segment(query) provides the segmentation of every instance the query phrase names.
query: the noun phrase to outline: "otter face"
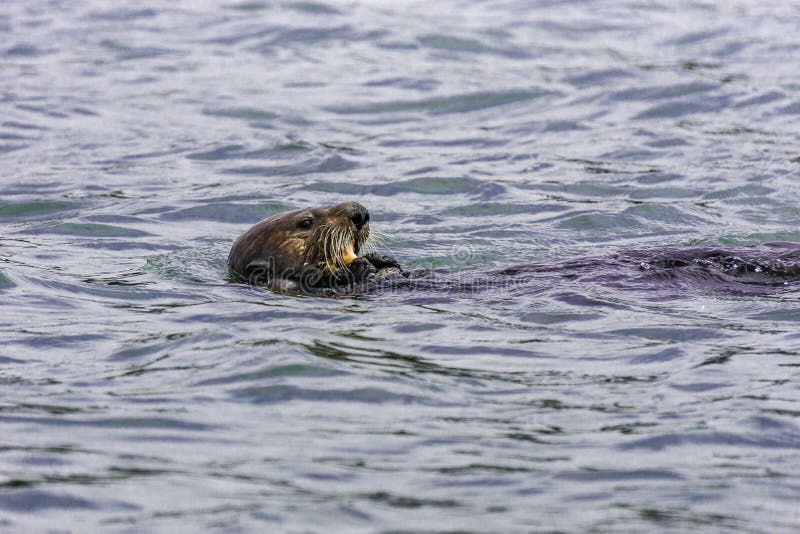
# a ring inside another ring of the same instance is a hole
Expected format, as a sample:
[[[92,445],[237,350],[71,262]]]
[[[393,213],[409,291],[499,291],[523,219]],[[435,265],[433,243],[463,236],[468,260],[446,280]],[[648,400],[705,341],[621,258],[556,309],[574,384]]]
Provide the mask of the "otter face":
[[[349,202],[328,207],[313,208],[278,214],[262,221],[249,230],[234,243],[228,259],[228,266],[241,277],[249,279],[254,271],[258,271],[269,280],[284,279],[299,279],[312,270],[320,278],[337,280],[347,272],[347,267],[357,256],[369,236],[369,213],[361,204]]]

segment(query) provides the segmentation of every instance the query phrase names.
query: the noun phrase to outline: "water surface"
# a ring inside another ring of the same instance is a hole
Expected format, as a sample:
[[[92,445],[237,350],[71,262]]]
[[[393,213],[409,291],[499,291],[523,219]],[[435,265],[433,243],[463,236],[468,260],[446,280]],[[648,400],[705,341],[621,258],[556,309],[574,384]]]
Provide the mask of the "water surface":
[[[694,246],[734,248],[775,241],[800,242],[800,33],[800,11],[794,4],[744,2],[530,1],[368,3],[336,2],[129,3],[6,0],[0,17],[0,530],[30,530],[519,531],[737,530],[786,533],[800,527],[800,330],[800,293],[792,286],[761,294],[704,290],[700,283],[666,295],[562,276],[531,291],[399,292],[349,298],[291,297],[231,282],[224,261],[233,239],[264,216],[297,207],[357,200],[369,208],[382,247],[409,266],[473,273],[520,264],[561,265],[574,259]]]

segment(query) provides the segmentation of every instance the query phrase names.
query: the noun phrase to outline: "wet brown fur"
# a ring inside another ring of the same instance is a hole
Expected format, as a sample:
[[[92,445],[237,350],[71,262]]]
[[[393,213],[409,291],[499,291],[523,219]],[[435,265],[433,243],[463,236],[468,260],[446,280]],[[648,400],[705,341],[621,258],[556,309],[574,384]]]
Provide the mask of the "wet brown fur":
[[[281,279],[289,280],[298,279],[311,269],[329,279],[336,280],[348,270],[343,255],[347,246],[352,243],[354,251],[357,255],[369,236],[369,220],[359,229],[352,220],[356,209],[366,210],[357,203],[349,202],[332,206],[300,210],[278,214],[263,220],[255,225],[235,241],[228,257],[228,265],[233,272],[246,280],[251,279],[254,272],[259,272],[267,283]],[[307,221],[312,223],[306,228]]]

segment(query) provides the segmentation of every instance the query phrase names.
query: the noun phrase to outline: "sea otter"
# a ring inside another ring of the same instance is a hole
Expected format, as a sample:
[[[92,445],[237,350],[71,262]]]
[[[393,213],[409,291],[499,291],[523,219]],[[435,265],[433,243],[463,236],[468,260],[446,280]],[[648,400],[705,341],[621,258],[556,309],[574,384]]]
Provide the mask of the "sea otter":
[[[346,287],[403,273],[399,263],[393,258],[372,253],[360,255],[369,236],[370,214],[364,206],[354,201],[326,207],[312,208],[277,214],[259,222],[235,241],[228,257],[228,266],[235,274],[253,284],[262,285],[281,291],[311,291],[335,287]]]
[[[228,265],[235,274],[254,285],[262,285],[278,291],[324,294],[359,294],[388,288],[440,294],[502,292],[529,294],[565,285],[599,285],[627,291],[643,291],[653,298],[679,298],[688,291],[754,295],[794,290],[800,283],[800,243],[771,243],[736,249],[701,247],[630,250],[607,255],[565,259],[545,263],[525,264],[456,273],[439,270],[405,271],[393,257],[364,252],[370,232],[370,215],[365,207],[354,201],[331,206],[305,209],[278,214],[259,222],[235,241],[228,257]]]

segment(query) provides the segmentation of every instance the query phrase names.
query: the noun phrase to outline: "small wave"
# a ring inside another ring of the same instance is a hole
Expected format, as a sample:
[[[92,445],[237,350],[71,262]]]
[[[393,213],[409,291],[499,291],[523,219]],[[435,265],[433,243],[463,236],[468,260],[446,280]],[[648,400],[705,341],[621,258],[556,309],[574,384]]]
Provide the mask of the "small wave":
[[[555,92],[542,90],[512,90],[497,92],[481,92],[408,101],[381,102],[362,105],[349,105],[334,107],[330,109],[334,113],[348,115],[391,113],[415,111],[429,112],[435,114],[463,113],[539,99],[557,95]]]
[[[313,389],[287,385],[253,387],[236,390],[232,392],[233,397],[256,404],[268,404],[298,401],[331,402],[348,402],[372,404],[394,403],[405,404],[417,404],[430,405],[439,403],[429,398],[408,394],[401,394],[378,388],[370,387],[347,389]]]

